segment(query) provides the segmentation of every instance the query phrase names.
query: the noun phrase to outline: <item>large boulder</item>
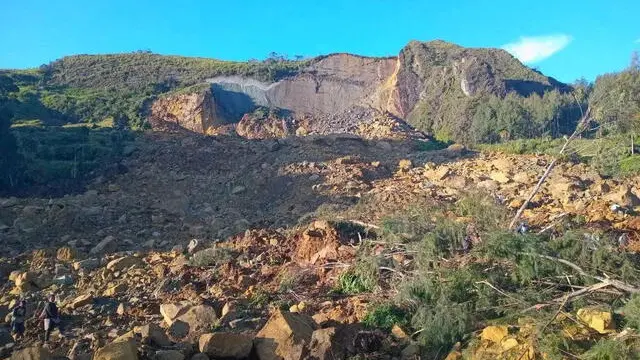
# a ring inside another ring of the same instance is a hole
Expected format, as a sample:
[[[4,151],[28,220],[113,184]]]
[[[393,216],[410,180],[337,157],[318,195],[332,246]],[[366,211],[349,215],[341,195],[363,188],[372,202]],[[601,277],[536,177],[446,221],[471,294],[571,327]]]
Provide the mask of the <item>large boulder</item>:
[[[52,354],[45,348],[38,346],[32,346],[21,350],[16,351],[11,355],[10,360],[48,360],[53,358]]]
[[[172,344],[165,331],[159,326],[153,323],[142,326],[134,327],[134,333],[139,334],[143,343],[160,347],[166,347]]]
[[[248,357],[253,347],[253,337],[245,334],[231,333],[209,333],[201,336],[199,340],[199,348],[201,352],[206,354],[213,358],[225,358],[242,359]]]
[[[173,337],[180,338],[180,335],[172,328],[174,324],[179,324],[181,329],[180,334],[186,332],[190,335],[198,335],[211,330],[218,322],[218,318],[215,309],[208,305],[202,305],[190,306],[185,302],[174,304],[161,304],[160,311],[163,316],[165,321],[170,327],[170,332]],[[189,327],[184,330],[185,324]]]
[[[98,350],[92,360],[137,360],[138,356],[137,349],[134,341],[130,340],[123,341],[113,342],[109,344]]]
[[[284,312],[279,310],[274,312],[268,321],[256,336],[254,344],[257,355],[262,360],[299,359],[304,359],[306,355],[306,347],[310,344],[313,332],[316,326],[314,320],[309,316],[297,313]]]

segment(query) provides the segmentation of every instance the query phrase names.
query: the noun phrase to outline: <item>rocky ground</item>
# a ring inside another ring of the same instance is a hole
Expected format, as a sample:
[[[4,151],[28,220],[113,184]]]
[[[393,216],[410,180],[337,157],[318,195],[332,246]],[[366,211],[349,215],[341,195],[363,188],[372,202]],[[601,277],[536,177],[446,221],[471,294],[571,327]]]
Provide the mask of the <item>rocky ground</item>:
[[[38,320],[28,319],[26,339],[13,343],[5,326],[0,334],[3,357],[38,359],[65,357],[73,359],[210,359],[345,358],[359,353],[371,358],[417,358],[417,349],[403,330],[395,327],[390,335],[361,325],[370,304],[391,295],[385,290],[395,274],[389,271],[376,292],[350,296],[336,291],[336,279],[354,262],[366,229],[376,232],[385,217],[412,204],[451,203],[467,192],[485,191],[509,208],[519,208],[551,160],[545,156],[474,153],[459,146],[437,151],[417,151],[416,142],[362,139],[351,135],[306,137],[251,141],[233,137],[204,137],[173,134],[150,134],[139,137],[133,154],[121,162],[124,174],[95,179],[84,194],[50,199],[0,199],[0,274],[3,280],[0,313],[3,318],[19,298],[27,298],[30,316],[35,314],[48,294],[55,293],[63,312],[66,329],[62,337],[57,332],[47,348],[42,348]],[[635,250],[640,221],[633,214],[638,205],[639,178],[607,179],[583,165],[563,162],[554,171],[523,217],[532,231],[551,231],[566,218],[579,218],[587,226],[614,231],[626,239],[622,245]],[[483,339],[499,343],[507,337],[498,326],[481,333]],[[392,248],[380,248],[401,266],[412,259],[395,255]],[[356,231],[339,223],[355,224]]]

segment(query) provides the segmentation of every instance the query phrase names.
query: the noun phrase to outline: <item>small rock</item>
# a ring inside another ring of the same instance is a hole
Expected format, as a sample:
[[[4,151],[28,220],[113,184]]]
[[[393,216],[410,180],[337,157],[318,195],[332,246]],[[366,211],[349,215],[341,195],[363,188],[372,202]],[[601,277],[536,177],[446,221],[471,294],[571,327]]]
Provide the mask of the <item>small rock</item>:
[[[104,252],[109,252],[114,251],[116,246],[115,239],[113,236],[107,236],[93,248],[90,251],[91,254],[100,254]]]
[[[176,350],[160,350],[155,352],[155,359],[158,360],[183,360],[186,358],[185,357],[180,351]]]
[[[61,276],[60,276],[53,278],[52,283],[58,285],[72,285],[74,282],[73,278],[69,275],[63,275]]]
[[[405,172],[410,170],[413,166],[411,160],[406,159],[402,159],[401,161],[400,159],[398,166],[399,170]]]
[[[196,353],[196,354],[192,356],[190,360],[209,360],[209,358],[206,354],[202,353]]]
[[[489,175],[490,179],[491,179],[501,184],[505,184],[511,181],[511,179],[503,172],[491,172]]]
[[[93,259],[88,259],[80,261],[74,262],[72,266],[77,271],[81,270],[90,271],[95,269],[99,267],[100,263],[99,259],[91,258]]]
[[[62,247],[57,250],[56,257],[59,261],[70,261],[76,258],[76,251],[73,249],[69,247]]]
[[[126,311],[124,303],[120,303],[117,308],[116,313],[121,316],[125,315]]]
[[[246,191],[246,187],[241,185],[237,186],[236,186],[232,189],[231,194],[236,195],[242,193]]]
[[[127,284],[122,283],[108,287],[103,293],[103,296],[108,297],[114,296],[122,293],[126,291],[128,287]]]
[[[192,239],[187,246],[187,252],[190,254],[192,254],[202,248],[202,246],[199,240],[195,239]]]
[[[85,294],[87,295],[82,295],[77,297],[73,300],[69,306],[72,309],[77,309],[81,307],[92,303],[93,301],[93,296],[90,294]]]
[[[120,258],[112,260],[107,264],[106,268],[114,272],[121,271],[129,268],[133,266],[139,266],[143,264],[142,260],[140,258],[132,256],[125,256]]]

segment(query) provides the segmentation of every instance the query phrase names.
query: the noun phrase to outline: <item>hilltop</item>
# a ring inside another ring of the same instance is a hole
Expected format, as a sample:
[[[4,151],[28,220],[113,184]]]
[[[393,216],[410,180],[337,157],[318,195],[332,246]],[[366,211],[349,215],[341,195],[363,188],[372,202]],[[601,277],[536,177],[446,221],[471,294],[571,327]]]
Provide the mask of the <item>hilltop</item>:
[[[371,123],[381,116],[389,116],[420,131],[443,140],[477,142],[538,136],[545,134],[556,135],[566,131],[576,119],[577,109],[566,94],[571,88],[523,65],[504,50],[465,48],[441,41],[414,42],[408,44],[396,57],[376,58],[345,54],[332,54],[304,60],[291,60],[276,56],[263,61],[235,62],[144,53],[69,56],[32,70],[1,72],[21,88],[10,97],[16,123],[38,120],[45,124],[98,123],[111,119],[135,128],[158,126],[166,120],[187,128],[197,127],[199,132],[219,133],[221,125],[235,124],[261,106],[283,110],[296,128],[287,130],[293,134],[299,126],[307,133],[353,132],[363,123]],[[509,123],[490,114],[519,107],[522,116]],[[470,137],[462,128],[476,127],[479,137]],[[185,101],[185,95],[199,96],[203,100],[194,102]],[[340,123],[331,124],[328,118],[342,118]],[[197,114],[199,108],[212,109],[206,114]],[[168,99],[163,108],[156,103]]]

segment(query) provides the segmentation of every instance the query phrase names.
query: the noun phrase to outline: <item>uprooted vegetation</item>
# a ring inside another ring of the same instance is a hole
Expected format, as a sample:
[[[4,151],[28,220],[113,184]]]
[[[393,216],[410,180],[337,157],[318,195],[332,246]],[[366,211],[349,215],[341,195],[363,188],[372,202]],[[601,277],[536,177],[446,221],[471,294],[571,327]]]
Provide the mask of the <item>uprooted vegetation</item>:
[[[530,359],[539,358],[562,359],[572,355],[596,359],[630,358],[640,347],[637,336],[639,309],[636,287],[640,276],[638,255],[620,246],[617,233],[579,227],[569,220],[549,232],[519,234],[506,231],[506,215],[492,197],[475,194],[443,206],[414,206],[387,219],[378,240],[362,243],[376,250],[366,255],[376,259],[360,260],[380,263],[381,282],[387,282],[397,295],[387,303],[369,310],[368,323],[389,329],[389,319],[401,326],[407,324],[414,339],[421,345],[427,358],[444,358],[454,349],[463,349],[467,355],[482,359],[498,358]],[[509,332],[495,338],[487,335],[494,330],[489,324]],[[484,328],[488,329],[479,338],[476,333]],[[595,325],[599,320],[602,328]]]

